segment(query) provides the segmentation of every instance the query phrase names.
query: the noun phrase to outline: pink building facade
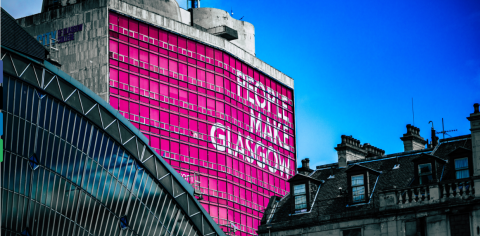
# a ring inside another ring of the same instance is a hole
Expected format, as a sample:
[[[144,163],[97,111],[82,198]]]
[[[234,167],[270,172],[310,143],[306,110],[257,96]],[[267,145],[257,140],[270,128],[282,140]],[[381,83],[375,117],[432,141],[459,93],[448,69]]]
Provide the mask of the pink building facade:
[[[232,222],[240,229],[235,235],[255,235],[265,207],[272,195],[284,196],[289,190],[287,179],[294,175],[296,167],[293,90],[226,52],[203,43],[117,13],[109,11],[109,75],[110,79],[109,96],[110,104],[135,125],[149,140],[149,144],[173,166],[177,171],[202,192],[201,203],[219,225],[226,225]]]

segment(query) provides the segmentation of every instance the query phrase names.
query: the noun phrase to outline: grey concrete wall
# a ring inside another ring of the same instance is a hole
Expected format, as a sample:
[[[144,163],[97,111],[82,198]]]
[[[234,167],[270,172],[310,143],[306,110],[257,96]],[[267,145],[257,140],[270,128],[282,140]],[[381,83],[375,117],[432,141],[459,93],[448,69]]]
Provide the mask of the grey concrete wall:
[[[238,31],[238,39],[230,41],[232,43],[246,50],[249,54],[255,55],[255,30],[253,24],[243,21],[238,20],[231,17],[229,13],[225,11],[220,9],[210,8],[194,8],[192,12],[193,23],[201,26],[207,29],[219,26],[225,25]]]
[[[187,25],[191,25],[191,12],[186,10],[182,8],[178,8],[180,9],[181,21],[182,23]]]
[[[108,101],[108,77],[109,73],[108,68],[108,14],[106,6],[106,1],[90,1],[79,4],[73,5],[60,9],[46,12],[23,18],[17,19],[17,22],[29,33],[33,36],[77,25],[83,23],[83,30],[75,33],[75,40],[59,44],[57,44],[58,52],[52,51],[51,56],[61,64],[61,69],[68,74],[86,86],[105,100]]]
[[[134,17],[158,26],[195,39],[222,49],[234,55],[253,67],[263,72],[279,81],[292,89],[294,88],[294,83],[293,79],[259,59],[245,50],[223,38],[201,31],[193,27],[171,19],[162,15],[137,7],[122,0],[109,0],[109,8],[130,15]]]

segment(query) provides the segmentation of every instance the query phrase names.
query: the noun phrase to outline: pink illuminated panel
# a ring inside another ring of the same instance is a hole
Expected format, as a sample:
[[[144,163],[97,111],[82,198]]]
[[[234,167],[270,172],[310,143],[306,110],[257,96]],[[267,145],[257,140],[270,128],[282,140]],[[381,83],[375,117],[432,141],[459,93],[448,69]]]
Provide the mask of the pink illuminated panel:
[[[240,230],[236,235],[254,235],[269,199],[273,195],[284,196],[289,188],[287,181],[294,173],[295,169],[293,91],[268,77],[237,59],[222,51],[132,19],[110,12],[109,18],[110,93],[110,104],[117,109],[149,138],[151,146],[195,187],[199,187],[203,195],[202,204],[220,226],[233,222]]]

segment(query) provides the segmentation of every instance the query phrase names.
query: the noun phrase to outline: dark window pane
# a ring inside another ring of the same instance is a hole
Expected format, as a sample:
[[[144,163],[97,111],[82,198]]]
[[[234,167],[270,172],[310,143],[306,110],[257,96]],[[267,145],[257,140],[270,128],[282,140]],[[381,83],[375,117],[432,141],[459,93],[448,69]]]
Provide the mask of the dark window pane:
[[[343,233],[343,236],[361,236],[361,229],[359,228],[355,229],[344,230],[342,233]]]
[[[426,164],[420,164],[418,168],[419,169],[419,173],[422,174],[426,174],[431,173],[432,170],[431,165],[432,164],[428,163]]]

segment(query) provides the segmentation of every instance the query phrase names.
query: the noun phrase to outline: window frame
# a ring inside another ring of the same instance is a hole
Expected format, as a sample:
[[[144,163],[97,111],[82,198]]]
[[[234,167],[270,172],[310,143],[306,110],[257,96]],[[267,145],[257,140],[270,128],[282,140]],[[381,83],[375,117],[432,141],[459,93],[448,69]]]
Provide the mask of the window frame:
[[[417,166],[417,172],[418,180],[420,185],[425,184],[429,184],[427,183],[422,183],[422,177],[425,176],[431,176],[431,180],[429,181],[432,181],[434,176],[434,168],[433,168],[435,165],[433,163],[429,162],[425,163],[419,163]],[[423,165],[430,165],[430,173],[421,173],[421,167],[419,167]]]
[[[302,183],[298,184],[295,184],[293,187],[294,207],[295,213],[304,212],[306,211],[308,207],[307,190],[307,183]],[[301,208],[297,208],[297,205],[301,205],[296,203],[296,202],[297,197],[303,197],[304,199],[304,203],[301,204],[304,205],[305,206]],[[299,194],[296,193],[296,191],[295,187],[300,186],[303,185],[304,189],[303,187],[304,192]]]
[[[470,178],[470,159],[467,157],[462,157],[458,158],[455,158],[453,162],[454,166],[455,174],[455,179],[463,179]],[[464,160],[462,159],[466,160],[467,166],[459,169],[457,169],[456,162],[458,160]],[[458,178],[458,177],[457,173],[461,171],[467,171],[468,175],[467,177],[462,178]]]
[[[351,195],[352,203],[356,204],[357,203],[361,203],[366,201],[367,199],[366,194],[367,196],[367,193],[365,185],[365,174],[363,173],[359,173],[357,174],[352,174],[350,177],[350,181]],[[361,188],[359,187],[363,187],[363,199],[361,200],[355,201],[354,194],[354,188]],[[355,177],[359,177],[360,175],[363,179],[363,183],[360,185],[353,185],[353,178]]]

